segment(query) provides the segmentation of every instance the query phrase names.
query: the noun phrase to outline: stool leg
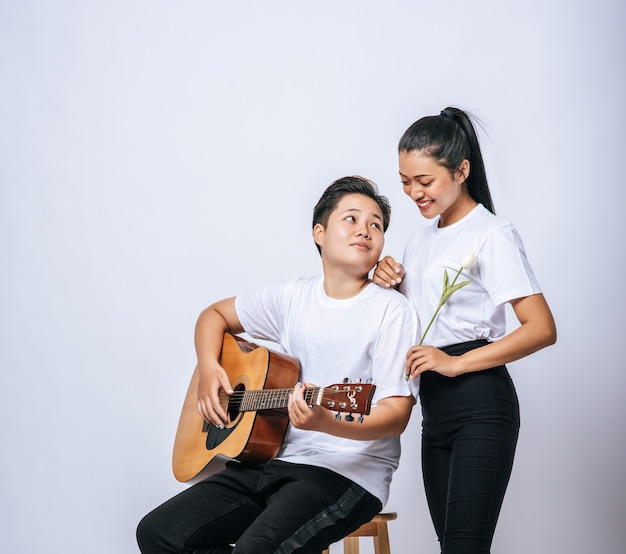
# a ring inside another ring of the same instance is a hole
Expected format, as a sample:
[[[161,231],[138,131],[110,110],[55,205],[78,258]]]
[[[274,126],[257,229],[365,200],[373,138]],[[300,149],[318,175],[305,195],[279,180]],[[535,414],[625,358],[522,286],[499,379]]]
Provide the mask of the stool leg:
[[[374,543],[374,550],[375,554],[390,554],[390,544],[387,525],[387,521],[382,521],[377,523],[377,535],[373,537]]]
[[[343,542],[343,546],[344,554],[359,554],[359,537],[351,537],[349,536],[344,538]]]

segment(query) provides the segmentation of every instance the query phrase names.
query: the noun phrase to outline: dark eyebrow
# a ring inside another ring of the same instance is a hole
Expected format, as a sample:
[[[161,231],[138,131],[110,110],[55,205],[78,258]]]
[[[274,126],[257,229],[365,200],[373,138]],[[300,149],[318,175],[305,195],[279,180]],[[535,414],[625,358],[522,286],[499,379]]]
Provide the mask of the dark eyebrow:
[[[344,215],[350,212],[355,212],[362,213],[362,210],[355,208],[350,208],[341,213]],[[375,212],[371,212],[370,215],[380,220],[381,221],[383,221],[383,218]]]
[[[433,177],[433,175],[431,174],[422,174],[411,177],[409,177],[405,175],[401,172],[399,172],[400,177],[409,178],[419,179],[425,177]]]

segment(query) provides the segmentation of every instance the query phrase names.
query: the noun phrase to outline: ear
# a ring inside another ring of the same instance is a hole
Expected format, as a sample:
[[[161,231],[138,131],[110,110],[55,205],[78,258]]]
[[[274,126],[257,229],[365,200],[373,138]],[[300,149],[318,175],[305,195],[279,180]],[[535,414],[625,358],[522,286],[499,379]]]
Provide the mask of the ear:
[[[315,241],[315,243],[320,247],[324,246],[323,245],[323,241],[325,230],[322,224],[319,223],[314,226],[313,231],[313,237]]]
[[[470,174],[470,163],[468,159],[464,159],[461,163],[457,171],[457,178],[460,183],[464,183],[468,178]]]

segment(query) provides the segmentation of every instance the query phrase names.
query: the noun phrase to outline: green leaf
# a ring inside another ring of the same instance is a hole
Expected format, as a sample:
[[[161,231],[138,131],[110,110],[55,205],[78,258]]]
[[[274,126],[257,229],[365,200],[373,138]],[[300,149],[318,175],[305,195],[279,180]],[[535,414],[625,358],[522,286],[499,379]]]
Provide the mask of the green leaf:
[[[470,283],[470,281],[463,281],[465,282],[458,283],[455,285],[447,289],[444,294],[442,298],[443,302],[445,303],[452,294],[463,287]]]
[[[470,280],[469,280],[458,283],[449,289],[452,291],[451,294],[456,291],[470,283]]]

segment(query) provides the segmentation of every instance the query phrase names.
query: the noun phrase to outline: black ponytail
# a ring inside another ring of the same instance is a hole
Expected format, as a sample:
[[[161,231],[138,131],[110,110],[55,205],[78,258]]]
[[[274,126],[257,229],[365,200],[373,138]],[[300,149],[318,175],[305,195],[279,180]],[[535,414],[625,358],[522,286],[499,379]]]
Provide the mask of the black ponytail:
[[[398,148],[399,152],[422,151],[436,160],[453,174],[458,170],[463,160],[467,159],[470,164],[470,174],[466,180],[469,194],[477,202],[482,204],[491,212],[495,214],[477,134],[471,116],[464,111],[453,107],[447,107],[437,116],[426,116],[413,123],[405,132],[400,140]]]

